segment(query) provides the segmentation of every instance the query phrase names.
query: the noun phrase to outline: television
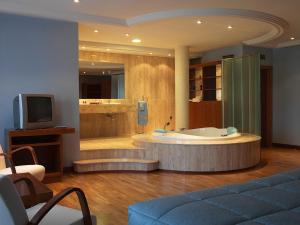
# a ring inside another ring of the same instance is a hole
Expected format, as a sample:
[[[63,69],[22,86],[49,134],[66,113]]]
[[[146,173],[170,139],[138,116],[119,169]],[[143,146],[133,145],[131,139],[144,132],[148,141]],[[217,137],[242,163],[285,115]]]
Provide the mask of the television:
[[[55,126],[55,103],[53,95],[43,94],[20,94],[15,97],[13,102],[14,122],[14,129],[30,129],[49,128]]]

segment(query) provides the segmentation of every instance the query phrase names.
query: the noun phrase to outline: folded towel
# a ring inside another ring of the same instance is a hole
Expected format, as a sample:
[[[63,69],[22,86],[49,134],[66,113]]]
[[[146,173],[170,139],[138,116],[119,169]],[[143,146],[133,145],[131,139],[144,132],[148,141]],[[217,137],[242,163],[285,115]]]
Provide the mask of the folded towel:
[[[138,113],[138,125],[144,126],[147,125],[148,121],[148,111],[147,102],[145,101],[139,101],[138,104],[137,115]]]

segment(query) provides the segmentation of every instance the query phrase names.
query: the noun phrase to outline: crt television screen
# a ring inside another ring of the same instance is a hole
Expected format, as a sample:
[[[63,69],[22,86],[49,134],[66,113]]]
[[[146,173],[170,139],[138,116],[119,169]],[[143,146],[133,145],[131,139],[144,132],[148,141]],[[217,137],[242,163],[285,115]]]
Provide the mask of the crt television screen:
[[[32,123],[37,122],[48,122],[52,121],[52,101],[50,97],[27,97],[27,104],[28,118],[28,122]]]

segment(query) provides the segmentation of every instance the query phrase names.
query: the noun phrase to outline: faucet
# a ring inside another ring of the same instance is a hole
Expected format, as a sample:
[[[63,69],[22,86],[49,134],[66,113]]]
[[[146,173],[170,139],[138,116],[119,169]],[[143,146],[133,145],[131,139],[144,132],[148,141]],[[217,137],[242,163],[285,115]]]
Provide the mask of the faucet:
[[[169,119],[169,121],[165,123],[164,128],[165,131],[168,125],[169,126],[172,119],[172,116],[170,116]]]
[[[166,127],[170,125],[170,122],[167,122],[164,126],[164,130],[166,130]]]

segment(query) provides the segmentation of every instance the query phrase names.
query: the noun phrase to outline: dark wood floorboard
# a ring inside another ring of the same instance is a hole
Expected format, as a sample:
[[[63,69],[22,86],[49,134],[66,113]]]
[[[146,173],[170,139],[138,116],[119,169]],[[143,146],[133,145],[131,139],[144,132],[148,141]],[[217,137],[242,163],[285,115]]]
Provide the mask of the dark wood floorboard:
[[[143,173],[125,172],[121,173],[113,172],[82,174],[69,174],[65,175],[63,181],[59,183],[49,184],[49,187],[55,191],[55,193],[69,186],[79,187],[83,189],[87,197],[91,211],[97,216],[99,225],[123,225],[127,224],[127,207],[134,203],[164,196],[179,194],[187,192],[229,184],[238,183],[273,174],[297,168],[300,168],[300,150],[280,148],[270,148],[262,150],[262,163],[254,168],[237,172],[189,174],[159,171],[148,173]],[[70,207],[79,208],[76,197],[77,196],[73,195],[62,202],[62,204]]]

